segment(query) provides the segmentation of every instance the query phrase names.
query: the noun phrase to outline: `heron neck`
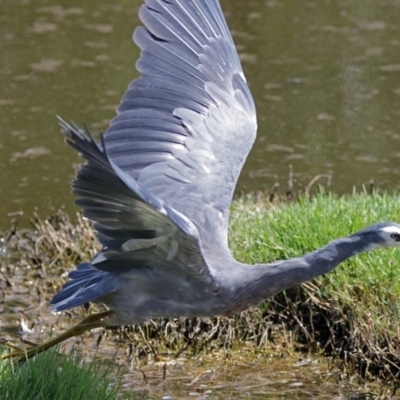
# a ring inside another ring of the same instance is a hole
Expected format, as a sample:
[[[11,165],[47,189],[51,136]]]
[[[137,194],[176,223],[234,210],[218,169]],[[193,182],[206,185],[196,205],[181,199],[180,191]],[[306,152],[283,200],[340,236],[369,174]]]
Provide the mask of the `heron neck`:
[[[277,275],[282,281],[283,288],[281,290],[285,289],[312,279],[327,273],[331,271],[344,261],[357,254],[373,249],[373,246],[366,246],[364,241],[360,236],[354,235],[346,238],[338,239],[331,242],[327,245],[302,257],[292,259],[282,263],[283,268],[278,268]]]
[[[244,279],[239,285],[237,292],[238,296],[235,300],[236,305],[242,302],[249,306],[257,303],[284,290],[312,279],[329,272],[339,265],[342,262],[356,254],[370,250],[380,246],[366,246],[362,238],[356,235],[342,239],[335,240],[322,248],[301,257],[273,263],[253,266],[245,266],[246,270],[243,273]]]

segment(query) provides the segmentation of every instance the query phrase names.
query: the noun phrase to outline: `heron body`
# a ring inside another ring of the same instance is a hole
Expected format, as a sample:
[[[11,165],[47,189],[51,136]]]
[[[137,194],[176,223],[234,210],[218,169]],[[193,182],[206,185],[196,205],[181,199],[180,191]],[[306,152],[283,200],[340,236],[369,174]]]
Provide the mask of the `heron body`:
[[[72,187],[85,216],[93,222],[102,249],[91,261],[80,264],[69,275],[70,279],[51,301],[53,311],[61,311],[93,301],[103,303],[112,310],[102,321],[93,323],[88,320],[80,326],[79,333],[97,326],[141,323],[153,317],[201,316],[226,315],[241,311],[283,290],[329,272],[345,259],[362,252],[385,246],[400,246],[400,225],[389,222],[372,225],[346,238],[336,240],[318,250],[297,258],[252,266],[241,264],[232,257],[228,247],[228,231],[229,209],[238,176],[255,139],[257,126],[255,108],[233,41],[217,0],[146,0],[139,13],[144,26],[135,29],[134,40],[142,51],[136,66],[142,77],[131,82],[115,117],[99,143],[95,142],[88,130],[84,131],[61,120],[69,144],[87,160],[73,180]],[[74,330],[63,339],[79,332]],[[40,351],[56,343],[52,341]]]

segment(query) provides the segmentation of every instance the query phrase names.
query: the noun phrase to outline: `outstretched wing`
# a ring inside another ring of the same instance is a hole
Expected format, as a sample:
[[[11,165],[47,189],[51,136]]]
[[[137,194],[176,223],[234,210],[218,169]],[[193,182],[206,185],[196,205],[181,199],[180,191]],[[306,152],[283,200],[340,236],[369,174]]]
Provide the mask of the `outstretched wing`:
[[[106,132],[104,141],[109,159],[123,171],[158,197],[192,221],[197,226],[201,239],[226,248],[229,209],[237,179],[256,136],[256,120],[253,100],[245,79],[235,47],[217,0],[146,0],[140,11],[140,17],[144,25],[135,31],[134,40],[142,50],[136,67],[143,75],[130,84],[114,119]]]
[[[80,169],[72,183],[73,193],[80,197],[75,203],[83,208],[83,215],[93,221],[102,249],[89,263],[83,263],[69,275],[71,279],[55,297],[52,302],[54,310],[63,310],[104,296],[114,291],[113,279],[103,274],[106,272],[121,273],[137,268],[143,268],[163,270],[170,275],[183,278],[190,282],[200,282],[212,292],[218,291],[218,284],[203,257],[197,229],[191,221],[149,191],[109,160],[102,144],[98,145],[93,139],[89,132],[85,132],[60,120],[62,126],[68,137],[66,141],[88,161]]]

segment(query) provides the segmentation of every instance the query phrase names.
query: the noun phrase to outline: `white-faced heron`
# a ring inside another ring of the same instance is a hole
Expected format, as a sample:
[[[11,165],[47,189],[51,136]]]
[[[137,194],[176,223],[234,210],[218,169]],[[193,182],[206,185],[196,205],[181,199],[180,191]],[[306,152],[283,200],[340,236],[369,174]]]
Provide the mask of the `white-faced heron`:
[[[61,311],[93,301],[105,304],[111,310],[90,316],[58,338],[27,351],[29,357],[67,338],[97,327],[141,323],[153,317],[210,316],[237,313],[281,291],[326,273],[348,258],[362,252],[385,246],[400,246],[400,224],[388,222],[375,224],[345,238],[336,240],[318,250],[297,258],[252,266],[237,262],[230,253],[227,240],[229,209],[239,173],[256,137],[256,111],[232,38],[217,0],[146,0],[140,11],[142,25],[134,32],[134,41],[142,51],[136,66],[142,77],[131,82],[115,117],[99,143],[95,142],[89,131],[61,121],[68,143],[86,159],[72,183],[72,187],[85,216],[92,221],[102,248],[91,261],[82,263],[69,274],[69,280],[51,301],[53,311]],[[23,349],[10,352],[6,357],[25,357]]]

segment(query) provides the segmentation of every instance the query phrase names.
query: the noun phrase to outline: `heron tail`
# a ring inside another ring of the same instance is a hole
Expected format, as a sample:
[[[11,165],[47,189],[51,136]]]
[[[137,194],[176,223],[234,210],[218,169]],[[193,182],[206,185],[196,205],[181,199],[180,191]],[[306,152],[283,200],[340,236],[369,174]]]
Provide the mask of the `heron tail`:
[[[92,267],[90,263],[84,262],[77,266],[77,268],[69,273],[69,277],[71,280],[67,282],[59,292],[55,295],[51,301],[51,305],[52,311],[63,311],[98,299],[112,292],[112,288],[110,285],[110,280],[107,272],[100,271]]]

